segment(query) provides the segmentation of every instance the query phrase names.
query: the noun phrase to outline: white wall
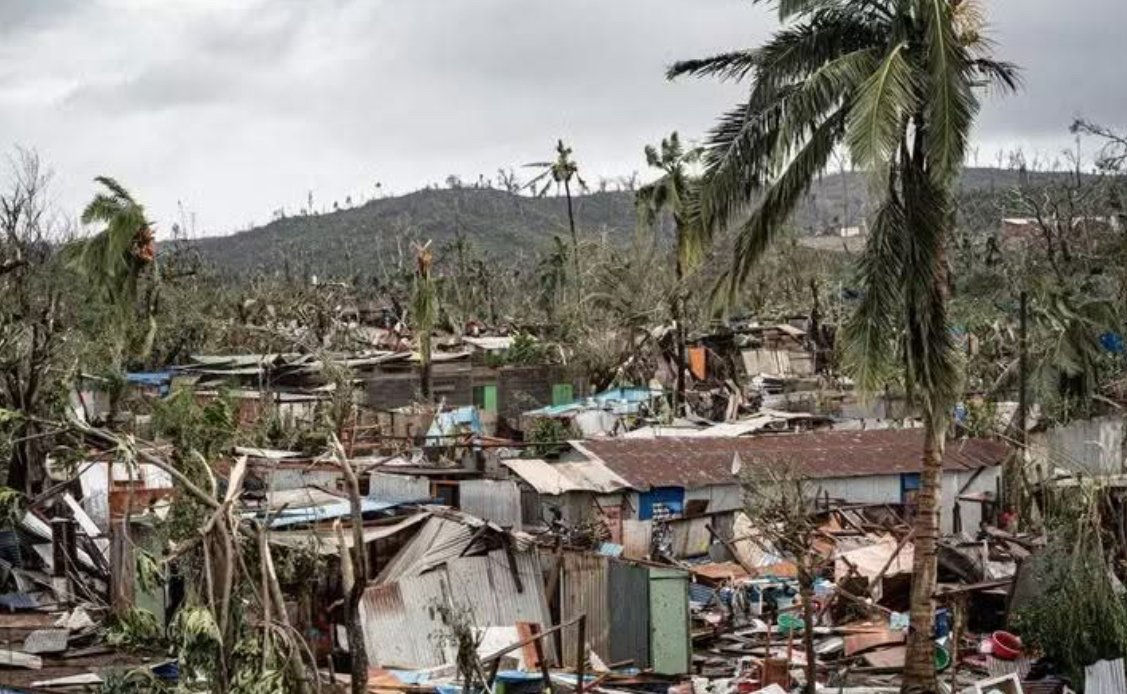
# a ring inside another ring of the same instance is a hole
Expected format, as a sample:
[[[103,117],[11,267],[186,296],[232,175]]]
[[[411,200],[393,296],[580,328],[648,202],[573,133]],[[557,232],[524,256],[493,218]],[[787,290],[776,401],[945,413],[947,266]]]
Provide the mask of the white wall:
[[[828,478],[815,481],[815,486],[821,491],[828,491],[831,499],[841,499],[848,503],[880,504],[884,503],[899,504],[901,500],[901,479],[899,474],[844,478]],[[975,471],[948,472],[943,475],[942,497],[940,504],[940,529],[943,534],[953,533],[953,509],[956,497],[960,495],[960,490],[970,481]],[[1001,466],[984,469],[962,495],[996,491],[996,484],[1001,475]],[[963,531],[975,533],[981,520],[981,504],[963,501],[959,503]]]
[[[1037,464],[1048,464],[1046,474],[1056,467],[1092,475],[1115,475],[1124,473],[1124,445],[1127,434],[1127,423],[1122,416],[1111,416],[1077,421],[1063,427],[1054,427],[1045,432],[1038,432],[1030,435],[1030,459]]]

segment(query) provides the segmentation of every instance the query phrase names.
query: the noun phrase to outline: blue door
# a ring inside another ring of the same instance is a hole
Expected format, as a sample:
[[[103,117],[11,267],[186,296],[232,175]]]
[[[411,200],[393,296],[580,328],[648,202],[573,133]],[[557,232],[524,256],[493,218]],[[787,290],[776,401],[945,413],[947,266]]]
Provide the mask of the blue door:
[[[903,473],[901,476],[901,485],[900,501],[902,505],[911,506],[915,505],[916,498],[921,486],[921,478],[919,473]]]

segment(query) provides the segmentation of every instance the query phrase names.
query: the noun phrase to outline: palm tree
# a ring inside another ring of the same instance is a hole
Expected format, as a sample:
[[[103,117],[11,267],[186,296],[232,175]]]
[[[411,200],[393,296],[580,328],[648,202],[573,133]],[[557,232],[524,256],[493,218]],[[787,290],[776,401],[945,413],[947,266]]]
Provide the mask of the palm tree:
[[[138,283],[147,268],[153,266],[153,282],[159,282],[153,232],[142,205],[135,200],[130,193],[113,178],[99,176],[94,180],[105,189],[97,193],[82,213],[81,220],[84,224],[105,224],[102,231],[72,247],[72,266],[91,281],[99,298],[109,306],[115,317],[124,324],[135,307],[138,295]],[[153,292],[145,309],[148,326],[141,354],[147,356],[151,348],[156,329],[154,309],[157,293]]]
[[[690,174],[691,168],[700,160],[701,152],[699,148],[685,149],[682,145],[678,133],[674,132],[662,141],[659,149],[649,145],[645,149],[646,164],[663,172],[661,177],[639,189],[635,196],[640,220],[647,226],[654,226],[663,210],[671,210],[675,227],[675,275],[676,285],[670,300],[670,309],[676,331],[677,369],[673,401],[674,416],[680,415],[685,393],[685,374],[687,358],[686,335],[683,318],[686,299],[683,284],[686,274],[694,270],[700,262],[704,249],[711,240],[710,228],[702,223],[697,202],[696,183]]]
[[[838,147],[845,145],[856,165],[870,173],[876,207],[857,273],[864,297],[845,327],[845,352],[859,386],[874,392],[888,381],[899,343],[903,344],[903,371],[910,394],[918,394],[925,421],[922,483],[916,520],[910,631],[903,688],[907,693],[936,691],[932,642],[940,475],[947,423],[959,386],[959,375],[948,326],[944,246],[953,217],[951,200],[954,182],[966,154],[968,135],[979,106],[976,86],[992,84],[1011,91],[1018,86],[1016,67],[990,58],[981,31],[981,16],[974,0],[777,0],[781,28],[763,47],[674,64],[668,76],[689,75],[752,80],[747,99],[720,117],[707,142],[701,206],[705,221],[715,229],[741,219],[726,286],[734,292],[766,249]],[[753,198],[759,202],[744,220]]]
[[[578,184],[580,190],[586,190],[587,186],[584,180],[580,177],[578,164],[572,157],[572,149],[561,140],[557,142],[555,161],[528,163],[527,167],[542,169],[542,172],[527,183],[526,187],[539,197],[545,196],[554,185],[557,191],[562,187],[565,194],[569,226],[572,240],[572,252],[574,267],[577,303],[582,300],[582,280],[580,274],[580,264],[578,248],[578,238],[573,207],[571,184],[573,180]]]

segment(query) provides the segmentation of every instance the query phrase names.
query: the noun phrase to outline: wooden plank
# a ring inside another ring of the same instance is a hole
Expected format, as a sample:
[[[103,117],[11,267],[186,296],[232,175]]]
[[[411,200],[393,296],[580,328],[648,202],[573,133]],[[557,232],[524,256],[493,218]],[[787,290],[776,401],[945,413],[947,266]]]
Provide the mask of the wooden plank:
[[[13,650],[0,649],[0,667],[11,667],[37,670],[42,669],[42,659],[36,656]]]
[[[105,681],[98,675],[93,673],[85,673],[75,675],[60,677],[55,679],[32,682],[30,686],[34,688],[45,688],[66,687],[101,684]]]

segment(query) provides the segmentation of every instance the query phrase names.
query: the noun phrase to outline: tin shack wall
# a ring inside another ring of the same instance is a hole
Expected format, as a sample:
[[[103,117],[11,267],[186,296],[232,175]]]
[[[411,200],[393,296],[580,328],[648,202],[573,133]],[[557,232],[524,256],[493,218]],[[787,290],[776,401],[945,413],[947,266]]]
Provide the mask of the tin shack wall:
[[[633,661],[633,666],[642,669],[650,667],[650,617],[649,570],[645,567],[612,559],[608,561],[607,595],[610,608],[610,632],[614,637],[609,639],[609,662]]]
[[[586,614],[586,642],[604,662],[614,662],[609,659],[610,627],[610,615],[607,590],[608,558],[602,555],[573,552],[567,552],[562,557],[560,585],[560,618],[565,622],[581,614]],[[563,629],[563,659],[565,666],[575,667],[578,642],[578,626],[574,625]]]
[[[521,495],[517,482],[509,480],[499,481],[495,480],[481,479],[461,481],[459,494],[461,510],[482,519],[491,521],[503,527],[519,530],[522,528]]]

